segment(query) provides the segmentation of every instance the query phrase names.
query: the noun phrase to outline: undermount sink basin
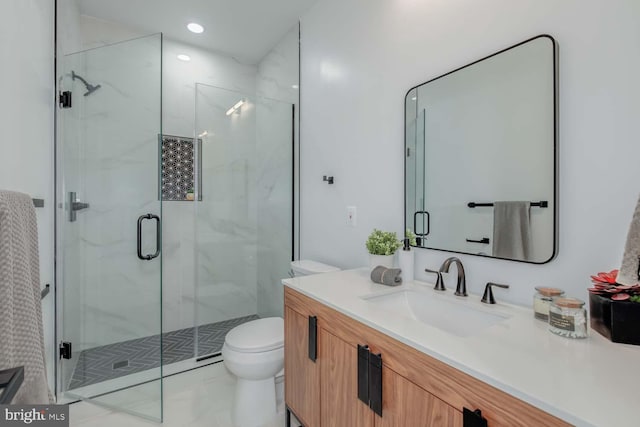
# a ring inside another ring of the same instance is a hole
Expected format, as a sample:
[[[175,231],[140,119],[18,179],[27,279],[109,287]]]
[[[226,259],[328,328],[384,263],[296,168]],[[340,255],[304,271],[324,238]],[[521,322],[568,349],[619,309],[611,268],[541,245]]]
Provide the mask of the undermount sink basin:
[[[430,290],[402,289],[390,293],[370,295],[361,298],[387,313],[393,313],[399,316],[412,318],[420,322],[437,328],[460,337],[470,336],[501,322],[510,316],[495,311],[492,307],[478,307],[468,300],[459,300],[450,294],[440,295]]]

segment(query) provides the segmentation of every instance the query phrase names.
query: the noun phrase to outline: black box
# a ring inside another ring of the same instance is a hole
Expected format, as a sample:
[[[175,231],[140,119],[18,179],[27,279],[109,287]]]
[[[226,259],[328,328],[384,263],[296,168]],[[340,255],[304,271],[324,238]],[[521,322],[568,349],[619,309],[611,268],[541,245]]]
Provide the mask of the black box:
[[[640,345],[640,303],[625,301],[614,301],[609,298],[596,294],[590,292],[589,296],[590,310],[590,324],[592,329],[598,332],[613,342],[637,345]]]

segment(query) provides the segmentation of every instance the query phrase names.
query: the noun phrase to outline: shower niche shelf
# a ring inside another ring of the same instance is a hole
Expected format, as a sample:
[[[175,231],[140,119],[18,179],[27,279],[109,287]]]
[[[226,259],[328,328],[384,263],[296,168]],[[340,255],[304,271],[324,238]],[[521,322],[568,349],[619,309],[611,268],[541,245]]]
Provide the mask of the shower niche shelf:
[[[192,194],[196,186],[200,189],[198,200],[202,200],[201,172],[201,155],[202,141],[200,138],[194,145],[194,138],[170,135],[159,135],[159,140],[162,164],[161,175],[161,188],[160,195],[162,201],[182,201],[189,202],[194,201]]]

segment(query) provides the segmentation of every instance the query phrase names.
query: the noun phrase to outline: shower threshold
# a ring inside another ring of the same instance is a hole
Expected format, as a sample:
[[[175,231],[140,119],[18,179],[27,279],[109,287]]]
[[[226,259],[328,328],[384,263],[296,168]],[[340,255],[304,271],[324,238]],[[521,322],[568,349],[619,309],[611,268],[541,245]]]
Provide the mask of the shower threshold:
[[[146,337],[107,345],[84,350],[80,353],[72,376],[69,384],[68,391],[160,367],[159,335]],[[250,315],[224,321],[168,332],[162,334],[162,362],[165,366],[192,359],[215,354],[221,351],[226,334],[234,327],[252,320],[258,319],[258,315]],[[198,355],[194,353],[196,330],[198,341]]]

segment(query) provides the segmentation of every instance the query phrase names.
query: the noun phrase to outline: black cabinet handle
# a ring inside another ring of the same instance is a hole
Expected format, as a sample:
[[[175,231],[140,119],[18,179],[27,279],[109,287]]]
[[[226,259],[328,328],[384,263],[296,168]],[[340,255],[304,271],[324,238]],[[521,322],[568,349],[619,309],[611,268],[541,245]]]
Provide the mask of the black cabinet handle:
[[[488,427],[487,420],[483,417],[480,409],[476,409],[474,412],[465,407],[463,410],[463,427]]]
[[[369,359],[370,353],[368,345],[358,345],[357,356],[357,388],[358,399],[367,405],[369,405]]]
[[[309,359],[315,363],[317,358],[317,316],[309,316],[308,321],[308,355]]]
[[[382,359],[381,354],[376,354],[370,353],[369,358],[369,371],[368,375],[369,385],[369,406],[377,415],[382,416],[382,400],[383,396],[382,391]]]
[[[140,216],[137,222],[137,255],[139,259],[144,260],[151,260],[159,256],[161,251],[161,221],[159,216],[152,214],[148,213]],[[156,221],[156,252],[153,254],[146,254],[146,255],[142,253],[142,225],[144,220],[148,220],[152,219]]]

